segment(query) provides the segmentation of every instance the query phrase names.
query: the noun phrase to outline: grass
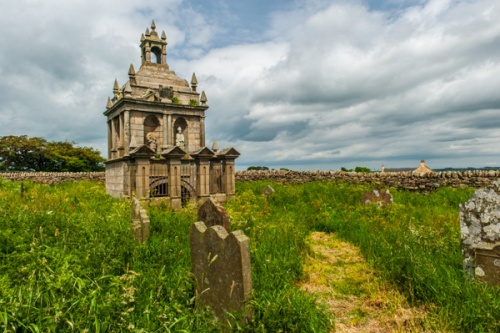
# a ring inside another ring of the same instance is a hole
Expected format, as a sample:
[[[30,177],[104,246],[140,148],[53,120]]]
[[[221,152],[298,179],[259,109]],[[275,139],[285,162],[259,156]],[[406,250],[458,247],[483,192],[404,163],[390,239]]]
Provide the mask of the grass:
[[[55,186],[26,183],[24,199],[20,197],[20,182],[0,181],[0,332],[68,332],[77,331],[100,332],[219,332],[225,324],[217,322],[206,309],[196,307],[190,270],[189,227],[196,219],[196,207],[190,205],[177,213],[159,203],[148,207],[151,223],[151,235],[147,242],[139,244],[132,239],[129,222],[129,201],[111,199],[105,193],[103,185],[91,182],[63,183]],[[438,331],[467,332],[496,332],[500,324],[500,289],[466,280],[461,267],[458,204],[469,199],[472,189],[443,189],[427,196],[405,192],[394,192],[394,205],[381,209],[361,204],[361,196],[368,186],[323,182],[294,185],[271,184],[277,192],[267,199],[259,193],[268,182],[238,183],[236,199],[225,205],[232,218],[232,230],[242,229],[251,239],[254,320],[244,328],[232,323],[232,331],[277,332],[326,332],[332,329],[331,318],[326,307],[317,302],[318,297],[297,287],[306,277],[304,259],[313,251],[307,240],[313,231],[334,233],[344,241],[357,245],[377,276],[398,288],[411,305],[428,307],[427,325]],[[353,280],[351,285],[341,285],[340,292],[344,288],[363,288]],[[360,312],[352,315],[360,320],[367,314]]]

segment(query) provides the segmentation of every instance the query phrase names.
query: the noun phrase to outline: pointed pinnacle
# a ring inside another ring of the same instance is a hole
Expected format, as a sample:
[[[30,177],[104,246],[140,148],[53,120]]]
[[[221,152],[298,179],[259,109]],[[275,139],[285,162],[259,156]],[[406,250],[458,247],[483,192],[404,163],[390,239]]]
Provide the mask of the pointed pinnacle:
[[[154,30],[155,30],[156,26],[154,20],[152,20],[151,29]]]
[[[203,105],[204,104],[207,102],[207,98],[205,93],[203,90],[201,96],[200,101]]]
[[[124,92],[127,93],[131,93],[132,91],[131,84],[130,86],[130,81],[127,81],[126,85],[125,86]]]
[[[143,33],[141,36],[141,40],[139,41],[143,42],[145,39],[145,37]]]
[[[136,74],[135,71],[133,64],[131,64],[129,68],[128,75],[130,76],[134,76]]]
[[[147,28],[145,34],[146,36],[150,36],[150,33],[149,28]]]
[[[164,40],[168,39],[167,38],[167,37],[164,31],[162,31],[161,39]]]
[[[110,97],[108,96],[106,108],[109,109],[113,106],[112,105]]]
[[[114,83],[113,90],[114,91],[118,91],[120,89],[119,86],[117,79],[116,78]]]
[[[211,151],[217,152],[219,148],[217,141],[214,139],[211,149],[213,150]]]
[[[193,85],[197,85],[198,83],[195,73],[193,72],[192,78],[191,80],[191,84]]]

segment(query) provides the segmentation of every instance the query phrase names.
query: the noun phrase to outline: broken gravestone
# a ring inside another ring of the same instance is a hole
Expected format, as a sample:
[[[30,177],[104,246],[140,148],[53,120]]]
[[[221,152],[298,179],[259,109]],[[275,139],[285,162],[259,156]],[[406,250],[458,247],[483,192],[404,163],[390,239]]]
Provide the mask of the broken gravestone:
[[[250,258],[250,239],[240,230],[230,233],[221,225],[217,224],[213,221],[201,221],[193,224],[190,229],[190,238],[192,269],[195,280],[195,292],[198,304],[210,307],[216,316],[220,319],[227,319],[227,311],[233,314],[240,313],[247,319],[252,315],[252,308],[246,303],[250,296],[252,286]],[[211,217],[218,221],[224,219],[208,213],[207,217]]]
[[[219,203],[215,202],[212,198],[208,198],[200,207],[198,210],[198,220],[205,222],[206,226],[210,227],[214,225],[219,225],[224,227],[229,234],[230,230],[230,217],[226,210]]]
[[[376,204],[379,206],[386,206],[392,203],[393,202],[393,198],[388,189],[386,191],[382,193],[379,189],[374,189],[374,190],[370,192],[370,191],[365,192],[362,197],[362,202],[367,205],[370,204]]]
[[[269,185],[267,185],[267,186],[263,188],[261,192],[264,196],[268,197],[274,194],[275,192],[275,190]]]
[[[150,227],[150,221],[148,216],[146,210],[142,208],[139,199],[133,198],[131,205],[131,224],[132,232],[134,236],[138,241],[143,242],[146,240],[149,235]]]
[[[475,191],[470,200],[460,205],[460,219],[462,243],[463,265],[466,272],[469,277],[474,276],[480,280],[495,285],[500,285],[500,181],[496,181],[491,185],[479,190]]]

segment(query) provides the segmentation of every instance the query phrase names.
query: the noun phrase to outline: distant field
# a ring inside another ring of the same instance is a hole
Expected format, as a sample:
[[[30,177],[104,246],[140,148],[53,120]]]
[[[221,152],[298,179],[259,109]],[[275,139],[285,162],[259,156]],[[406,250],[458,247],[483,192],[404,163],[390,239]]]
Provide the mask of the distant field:
[[[0,331],[5,332],[118,332],[210,332],[219,331],[221,327],[206,310],[195,307],[190,270],[189,225],[196,220],[196,207],[190,206],[177,213],[161,205],[151,206],[148,210],[151,220],[151,238],[141,246],[133,240],[129,231],[129,202],[112,199],[105,194],[104,185],[92,182],[65,183],[51,186],[25,182],[25,194],[21,199],[21,182],[0,181]],[[256,318],[246,327],[232,326],[233,331],[276,332],[326,332],[332,329],[326,310],[316,303],[315,297],[297,288],[297,282],[304,278],[303,262],[310,250],[305,240],[312,231],[334,232],[340,237],[360,247],[363,255],[382,278],[397,286],[412,304],[427,306],[428,315],[422,323],[422,330],[457,332],[497,332],[500,325],[500,290],[465,280],[461,265],[458,204],[468,200],[473,190],[444,188],[427,196],[411,193],[393,191],[395,204],[382,209],[361,205],[361,195],[368,187],[331,183],[314,182],[301,185],[271,184],[277,192],[267,200],[259,192],[269,182],[237,183],[237,198],[225,206],[232,217],[233,229],[242,229],[250,238],[254,295],[252,301]]]

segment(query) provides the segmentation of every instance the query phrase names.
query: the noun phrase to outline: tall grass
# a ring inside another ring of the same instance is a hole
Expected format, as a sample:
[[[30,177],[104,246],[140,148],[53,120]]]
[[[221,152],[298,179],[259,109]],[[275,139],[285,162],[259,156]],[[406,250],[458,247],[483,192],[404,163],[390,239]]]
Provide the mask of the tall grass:
[[[139,244],[132,239],[129,222],[129,201],[109,198],[101,184],[89,182],[65,183],[54,186],[26,183],[25,198],[20,197],[20,182],[0,181],[0,332],[61,332],[78,331],[101,332],[217,332],[223,328],[207,310],[196,306],[193,290],[193,279],[190,272],[189,227],[196,219],[196,207],[191,205],[178,213],[161,204],[152,204],[148,210],[151,221],[151,235],[147,242]],[[260,192],[267,182],[237,183],[236,199],[224,205],[232,217],[232,229],[241,229],[250,237],[253,285],[252,303],[255,317],[245,328],[232,323],[232,331],[279,332],[328,332],[333,324],[314,297],[296,288],[296,284],[303,276],[302,260],[309,250],[305,240],[311,231],[334,232],[360,247],[364,255],[379,273],[403,291],[412,303],[426,306],[430,313],[427,324],[437,331],[476,332],[496,332],[500,324],[500,289],[466,280],[461,266],[458,204],[471,198],[472,189],[442,189],[427,196],[405,192],[393,192],[395,204],[382,209],[361,204],[361,196],[368,186],[323,182],[294,185],[271,184],[277,192],[267,200]]]
[[[488,286],[474,281],[467,280],[463,271],[460,245],[459,204],[470,199],[473,189],[461,189],[443,188],[436,192],[426,195],[401,191],[393,191],[394,204],[384,208],[362,205],[361,200],[363,192],[371,188],[367,185],[349,185],[342,183],[315,182],[301,185],[286,185],[272,184],[276,191],[275,195],[268,201],[266,210],[274,216],[301,216],[295,221],[308,230],[334,232],[345,239],[359,246],[367,259],[380,274],[400,289],[414,305],[425,305],[429,312],[425,326],[437,331],[474,332],[498,332],[500,327],[500,288]],[[239,183],[239,190],[256,192],[267,183]]]

